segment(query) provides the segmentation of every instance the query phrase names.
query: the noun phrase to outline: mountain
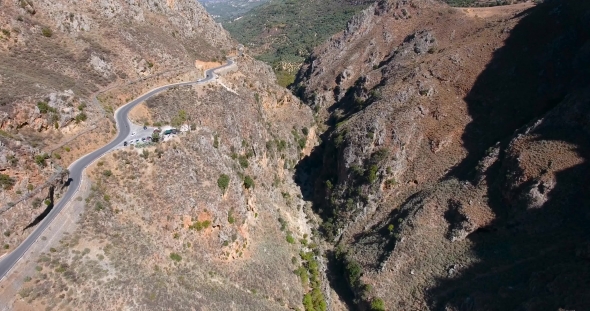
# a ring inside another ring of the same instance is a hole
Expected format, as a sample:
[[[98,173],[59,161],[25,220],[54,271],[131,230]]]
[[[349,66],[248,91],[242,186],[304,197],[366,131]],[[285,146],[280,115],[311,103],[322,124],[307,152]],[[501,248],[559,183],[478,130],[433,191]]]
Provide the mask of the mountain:
[[[168,79],[166,71],[176,70],[175,75],[199,74],[194,65],[194,59],[213,60],[224,56],[221,50],[229,50],[235,43],[207,14],[204,9],[187,0],[173,3],[127,4],[120,2],[91,3],[72,6],[62,2],[37,1],[3,2],[0,12],[0,53],[2,60],[0,67],[0,140],[4,147],[0,152],[0,167],[4,188],[1,194],[2,230],[5,234],[1,252],[8,251],[29,233],[28,229],[21,233],[14,226],[23,228],[34,219],[30,214],[40,214],[47,205],[43,203],[48,185],[60,181],[63,176],[60,172],[76,159],[107,142],[114,135],[112,113],[120,105],[146,88],[147,84],[135,83],[140,78],[152,84],[163,78]],[[120,87],[108,97],[98,92],[115,86]],[[15,204],[25,199],[22,204]]]
[[[300,97],[314,109],[322,143],[298,164],[296,177],[305,195],[323,220],[320,230],[332,247],[327,249],[330,282],[340,299],[352,310],[582,310],[590,307],[588,279],[590,200],[587,181],[590,133],[588,95],[590,43],[590,5],[585,1],[549,1],[536,5],[528,3],[490,8],[451,8],[436,1],[379,1],[354,17],[343,31],[316,48],[299,71],[295,86]]]
[[[323,276],[323,263],[315,259],[313,251],[319,252],[308,221],[306,204],[291,177],[296,163],[316,143],[315,128],[310,110],[285,89],[278,86],[271,67],[246,55],[236,55],[237,43],[209,16],[201,5],[191,0],[132,2],[119,0],[83,1],[0,1],[0,67],[1,129],[0,170],[2,213],[0,217],[2,255],[15,249],[62,197],[70,182],[65,168],[79,157],[106,144],[117,133],[112,113],[120,106],[157,86],[203,78],[203,69],[216,67],[232,56],[236,64],[220,73],[217,80],[204,85],[175,87],[140,104],[129,114],[139,127],[173,125],[184,131],[176,136],[156,144],[113,150],[87,168],[79,192],[0,284],[0,306],[11,310],[154,309],[269,310],[302,308],[303,297],[313,292],[317,306],[321,304],[320,280]]]
[[[354,14],[367,6],[371,1],[331,0],[326,1],[304,0],[300,1],[286,0],[276,0],[264,4],[246,13],[239,19],[223,23],[223,27],[230,32],[232,36],[249,48],[250,53],[271,65],[276,70],[281,84],[285,86],[293,82],[294,74],[315,46],[320,44],[336,33],[343,30],[347,22]]]
[[[258,43],[243,48],[193,0],[108,1],[0,1],[0,199],[1,255],[14,250],[63,197],[71,182],[66,166],[110,141],[117,132],[113,111],[158,86],[202,79],[205,70],[221,66],[229,57],[234,63],[209,82],[173,87],[142,102],[128,114],[140,134],[141,126],[178,128],[178,133],[147,143],[112,150],[89,166],[76,195],[0,283],[0,305],[7,310],[163,309],[176,310],[586,310],[590,305],[589,192],[590,111],[589,106],[590,4],[583,0],[530,2],[504,6],[454,8],[437,0],[384,0],[371,3],[332,1],[274,1],[258,7],[268,14],[251,19],[248,32]],[[298,72],[290,91],[278,85],[291,82],[272,73],[277,69]],[[250,56],[250,51],[259,57],[267,53],[275,68]],[[267,31],[266,35],[255,34],[254,27]]]

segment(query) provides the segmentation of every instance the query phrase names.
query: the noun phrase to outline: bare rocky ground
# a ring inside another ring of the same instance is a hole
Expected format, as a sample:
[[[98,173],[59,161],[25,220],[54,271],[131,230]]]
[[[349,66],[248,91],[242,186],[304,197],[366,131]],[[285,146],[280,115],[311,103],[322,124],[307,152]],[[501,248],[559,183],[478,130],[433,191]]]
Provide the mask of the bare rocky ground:
[[[535,6],[530,3],[489,9],[454,9],[433,1],[380,1],[349,22],[347,29],[317,49],[298,75],[296,92],[316,111],[316,118],[323,123],[322,144],[298,165],[297,176],[306,198],[314,202],[314,209],[324,220],[320,230],[335,247],[331,257],[331,283],[349,308],[384,310],[581,310],[589,308],[587,251],[589,198],[587,189],[588,117],[587,69],[590,9],[585,1],[549,2]]]
[[[180,79],[195,79],[202,75],[202,69],[195,68],[195,58],[207,61],[219,60],[232,49],[232,41],[202,8],[191,1],[156,1],[129,4],[121,1],[83,2],[73,5],[68,1],[10,1],[0,2],[0,143],[0,208],[3,212],[0,216],[0,255],[10,251],[26,237],[37,219],[47,211],[47,202],[60,197],[60,187],[56,187],[52,198],[49,188],[63,181],[59,172],[74,160],[104,144],[115,134],[114,124],[109,117],[117,107],[148,89]]]

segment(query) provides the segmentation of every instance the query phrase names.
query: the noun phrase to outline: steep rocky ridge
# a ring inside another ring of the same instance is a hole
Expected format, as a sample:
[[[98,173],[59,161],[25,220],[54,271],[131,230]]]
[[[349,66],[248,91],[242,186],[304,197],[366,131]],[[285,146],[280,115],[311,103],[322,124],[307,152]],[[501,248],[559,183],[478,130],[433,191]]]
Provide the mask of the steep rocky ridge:
[[[3,181],[0,198],[2,212],[0,229],[3,233],[0,252],[4,253],[19,243],[30,232],[24,228],[50,208],[48,204],[59,196],[61,187],[56,187],[55,198],[49,197],[49,185],[55,185],[53,176],[77,158],[107,142],[114,133],[114,123],[109,118],[116,107],[130,99],[149,84],[162,84],[174,77],[164,75],[175,69],[175,75],[194,79],[203,73],[194,67],[195,59],[207,60],[220,59],[228,53],[234,44],[228,34],[194,1],[151,1],[147,2],[109,1],[10,1],[0,2],[0,130],[0,172]],[[100,91],[114,87],[108,96],[101,96]],[[134,90],[116,88],[133,83]]]
[[[316,118],[324,123],[321,145],[298,165],[297,176],[306,198],[314,201],[314,209],[324,220],[320,230],[336,248],[327,254],[331,259],[332,285],[351,308],[399,310],[506,310],[510,309],[547,310],[588,308],[587,264],[588,210],[587,173],[588,133],[588,72],[584,64],[588,58],[590,7],[583,1],[551,1],[535,6],[528,4],[482,9],[454,9],[434,1],[379,1],[351,20],[346,30],[315,50],[300,71],[296,82],[298,94],[316,111]]]

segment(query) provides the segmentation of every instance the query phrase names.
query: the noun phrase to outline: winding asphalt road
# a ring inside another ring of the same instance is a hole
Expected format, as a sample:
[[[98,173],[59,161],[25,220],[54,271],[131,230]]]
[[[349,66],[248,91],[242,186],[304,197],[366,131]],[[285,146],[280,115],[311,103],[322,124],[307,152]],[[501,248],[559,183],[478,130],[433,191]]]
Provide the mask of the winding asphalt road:
[[[45,218],[31,234],[14,250],[2,258],[0,262],[0,281],[4,278],[16,263],[26,252],[30,247],[42,234],[64,207],[74,196],[80,187],[84,169],[92,163],[107,153],[123,143],[129,136],[131,123],[128,118],[129,112],[138,104],[172,87],[202,84],[206,83],[214,79],[216,70],[222,69],[231,66],[236,62],[228,58],[227,64],[214,68],[205,71],[206,77],[196,81],[171,84],[159,87],[152,90],[139,97],[116,110],[115,117],[118,133],[116,137],[108,144],[101,148],[78,159],[68,167],[69,173],[70,183],[66,192],[62,198],[53,208]]]

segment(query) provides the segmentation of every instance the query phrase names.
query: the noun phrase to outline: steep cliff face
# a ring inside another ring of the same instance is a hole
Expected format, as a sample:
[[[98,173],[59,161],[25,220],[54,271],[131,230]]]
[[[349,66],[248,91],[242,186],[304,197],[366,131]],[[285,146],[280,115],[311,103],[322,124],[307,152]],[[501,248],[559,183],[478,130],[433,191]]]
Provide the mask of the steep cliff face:
[[[379,1],[349,22],[347,30],[317,49],[298,74],[297,91],[324,122],[323,143],[298,165],[298,180],[324,221],[321,230],[337,246],[332,255],[334,284],[345,281],[349,288],[339,289],[342,298],[357,307],[379,309],[382,304],[393,310],[418,309],[453,310],[476,309],[587,309],[588,286],[582,281],[587,275],[587,227],[589,199],[586,184],[588,144],[588,73],[583,64],[588,56],[590,9],[584,1],[550,2],[534,6],[528,4],[482,9],[453,9],[432,1]],[[558,281],[571,278],[570,286]]]
[[[42,203],[49,195],[48,185],[53,184],[60,169],[67,167],[72,161],[106,143],[114,133],[113,124],[109,118],[116,107],[137,95],[150,84],[163,84],[178,75],[193,80],[203,72],[193,66],[195,59],[207,60],[220,59],[232,48],[233,42],[227,33],[194,1],[81,1],[74,4],[69,1],[11,1],[0,2],[0,136],[0,171],[2,182],[0,193],[0,231],[4,232],[1,253],[9,251],[29,233],[21,231],[48,207]],[[98,92],[112,88],[108,98]],[[132,85],[134,89],[122,89],[125,85]]]

